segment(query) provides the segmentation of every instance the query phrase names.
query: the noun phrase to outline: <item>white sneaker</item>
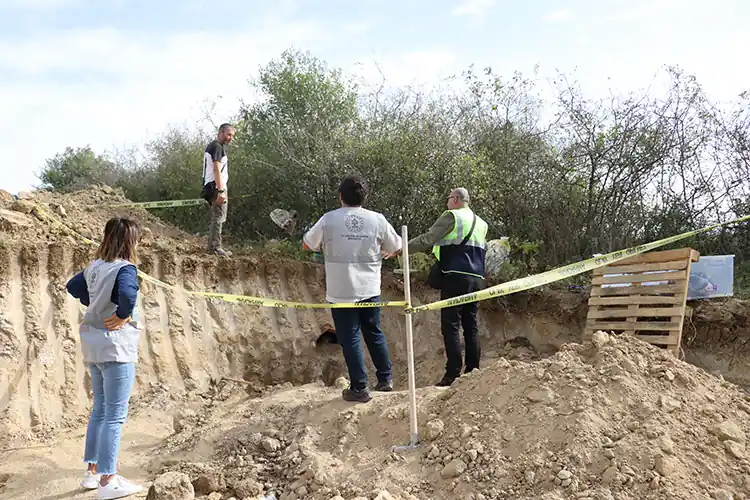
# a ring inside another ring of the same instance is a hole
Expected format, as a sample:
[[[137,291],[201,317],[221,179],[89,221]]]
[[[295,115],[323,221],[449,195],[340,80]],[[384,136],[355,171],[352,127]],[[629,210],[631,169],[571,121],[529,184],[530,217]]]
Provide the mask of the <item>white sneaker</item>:
[[[99,474],[93,473],[87,470],[85,473],[83,478],[80,483],[81,487],[85,489],[90,490],[97,489],[100,481],[101,476]]]
[[[98,486],[98,500],[111,500],[126,497],[143,491],[142,487],[132,483],[119,475],[115,475],[108,483],[106,486]]]

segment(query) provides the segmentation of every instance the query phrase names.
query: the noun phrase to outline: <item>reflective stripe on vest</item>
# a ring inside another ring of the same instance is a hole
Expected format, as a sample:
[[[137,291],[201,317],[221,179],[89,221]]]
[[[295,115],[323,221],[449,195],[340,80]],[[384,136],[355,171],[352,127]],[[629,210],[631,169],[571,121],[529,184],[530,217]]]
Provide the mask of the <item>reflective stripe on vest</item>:
[[[454,226],[451,232],[444,236],[433,248],[433,254],[440,261],[440,247],[452,245],[451,254],[458,252],[467,254],[466,258],[476,262],[469,262],[468,267],[481,272],[473,272],[468,269],[450,269],[452,263],[441,262],[444,272],[456,272],[477,275],[483,275],[484,269],[484,252],[486,245],[486,236],[488,229],[488,224],[477,215],[476,224],[471,235],[465,244],[466,248],[464,252],[457,248],[463,241],[472,226],[474,214],[470,208],[466,207],[449,211],[454,215]],[[465,262],[458,267],[467,267]]]

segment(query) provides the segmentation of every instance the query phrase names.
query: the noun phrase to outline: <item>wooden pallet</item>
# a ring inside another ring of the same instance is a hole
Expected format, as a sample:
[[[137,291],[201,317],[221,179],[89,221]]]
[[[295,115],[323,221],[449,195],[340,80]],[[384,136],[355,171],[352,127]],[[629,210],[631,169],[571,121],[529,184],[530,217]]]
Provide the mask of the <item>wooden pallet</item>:
[[[674,250],[649,252],[594,270],[592,280],[585,334],[587,339],[597,330],[631,335],[655,345],[664,347],[677,356],[680,346],[684,319],[687,314],[686,303],[691,263],[699,260],[699,253],[689,248]]]

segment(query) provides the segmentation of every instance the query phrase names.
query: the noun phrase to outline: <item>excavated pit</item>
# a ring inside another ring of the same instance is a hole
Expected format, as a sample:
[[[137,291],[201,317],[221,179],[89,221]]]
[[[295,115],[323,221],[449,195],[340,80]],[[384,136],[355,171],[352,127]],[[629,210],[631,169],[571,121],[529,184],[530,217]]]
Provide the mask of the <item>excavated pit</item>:
[[[127,201],[107,190],[94,188],[70,195],[39,194],[34,200],[0,203],[11,210],[1,229],[4,238],[0,248],[0,428],[6,431],[0,440],[31,437],[43,438],[56,428],[84,425],[90,402],[90,383],[81,357],[77,329],[83,309],[65,290],[66,281],[90,262],[94,249],[80,241],[69,228],[95,239],[110,215],[132,215],[144,224],[146,235],[140,254],[140,269],[178,288],[174,291],[143,282],[139,299],[144,329],[135,389],[136,398],[157,386],[174,393],[201,393],[223,378],[243,380],[251,391],[259,391],[266,386],[288,383],[297,385],[321,381],[330,386],[347,373],[328,309],[269,308],[199,299],[184,291],[204,290],[315,303],[325,302],[323,265],[284,259],[267,252],[225,260],[204,255],[201,240],[169,226],[141,209],[107,210],[103,205]],[[484,367],[500,357],[529,361],[551,356],[565,343],[580,341],[586,314],[586,294],[548,291],[525,292],[480,304],[479,318]],[[750,385],[750,358],[747,354],[749,306],[743,301],[728,299],[697,303],[694,316],[684,327],[685,360],[743,386]],[[445,361],[438,311],[431,311],[413,316],[417,387],[430,386],[442,376]],[[403,310],[383,307],[380,324],[387,337],[393,361],[396,390],[406,389],[406,352]],[[382,299],[403,300],[403,287],[398,277],[384,270]],[[437,300],[437,292],[414,282],[412,302],[417,305]],[[374,378],[370,358],[365,356],[369,375]]]
[[[258,388],[282,383],[303,384],[321,380],[328,385],[347,373],[328,309],[269,308],[207,300],[190,295],[184,290],[206,290],[314,303],[325,301],[323,266],[268,257],[242,257],[229,261],[143,250],[139,269],[177,287],[176,291],[142,282],[138,303],[144,327],[135,390],[136,395],[157,384],[181,392],[201,392],[223,377],[241,379]],[[94,258],[92,246],[56,243],[49,245],[20,244],[0,246],[0,360],[0,419],[10,432],[38,431],[83,422],[90,403],[90,386],[80,351],[77,328],[84,310],[65,290],[66,281]],[[484,309],[479,317],[485,338],[484,355],[487,360],[509,352],[504,340],[519,336],[552,340],[565,332],[551,320],[536,319],[530,323]],[[433,384],[442,374],[444,352],[439,331],[439,314],[434,312],[414,317],[417,385]],[[392,352],[396,388],[406,388],[404,313],[396,308],[383,308],[381,324]],[[384,277],[384,300],[401,300],[399,283],[391,276]],[[534,355],[533,346],[518,347]]]
[[[202,392],[222,377],[242,379],[253,389],[284,383],[300,384],[321,381],[330,386],[347,372],[331,321],[330,310],[269,308],[206,300],[189,295],[183,290],[206,290],[314,303],[325,301],[323,266],[264,256],[219,260],[189,255],[185,257],[165,251],[142,251],[140,269],[178,288],[177,292],[143,282],[139,301],[144,327],[135,395],[156,385],[180,392]],[[81,358],[77,330],[84,309],[65,291],[66,280],[88,263],[94,254],[91,246],[56,243],[48,245],[21,244],[0,246],[0,351],[0,422],[12,435],[83,423],[91,401],[88,375]],[[484,363],[502,357],[529,361],[554,354],[562,343],[579,340],[586,311],[585,297],[577,293],[521,294],[504,302],[480,306],[480,325]],[[717,311],[727,311],[713,303],[701,304],[692,322],[686,326],[686,359],[710,372],[720,371],[728,379],[744,385],[748,380],[748,359],[725,330],[747,311],[735,301],[731,314],[717,319]],[[438,311],[414,316],[416,378],[418,387],[430,385],[442,376],[444,356]],[[392,353],[396,389],[406,389],[404,326],[404,313],[396,308],[383,308],[381,323]],[[392,274],[384,273],[384,300],[401,300],[402,285]],[[436,293],[416,284],[413,301],[418,304],[437,299]],[[374,378],[369,356],[365,355],[370,376]]]

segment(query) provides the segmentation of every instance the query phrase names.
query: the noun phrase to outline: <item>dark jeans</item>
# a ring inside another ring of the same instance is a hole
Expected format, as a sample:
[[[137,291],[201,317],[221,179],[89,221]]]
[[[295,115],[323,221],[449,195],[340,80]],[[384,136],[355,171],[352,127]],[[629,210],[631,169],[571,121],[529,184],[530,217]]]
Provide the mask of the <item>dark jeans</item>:
[[[447,359],[445,376],[453,379],[460,375],[462,366],[462,360],[459,330],[463,325],[465,349],[465,372],[479,368],[481,352],[477,322],[478,302],[474,302],[441,309],[441,327]],[[472,276],[453,273],[443,274],[443,287],[441,291],[441,300],[481,290],[484,284],[482,279]]]
[[[361,332],[372,360],[376,368],[376,374],[379,382],[386,382],[392,380],[392,367],[386,340],[384,335],[380,328],[380,307],[368,307],[366,308],[343,308],[331,310],[338,342],[341,346],[349,374],[351,390],[361,391],[367,388],[367,375],[365,370],[364,357],[360,337]],[[375,296],[361,302],[379,302],[381,297]]]

